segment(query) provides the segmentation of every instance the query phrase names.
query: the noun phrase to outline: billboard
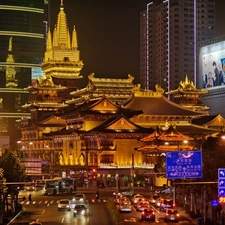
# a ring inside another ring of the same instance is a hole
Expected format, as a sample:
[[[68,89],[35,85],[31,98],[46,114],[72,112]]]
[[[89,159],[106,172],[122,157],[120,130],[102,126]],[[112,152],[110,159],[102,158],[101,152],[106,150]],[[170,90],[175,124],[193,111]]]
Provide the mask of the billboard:
[[[199,62],[200,67],[199,69],[200,75],[200,80],[199,84],[200,88],[207,88],[207,89],[219,87],[225,85],[225,41],[224,41],[202,47],[200,51],[200,59],[199,57],[200,63]]]

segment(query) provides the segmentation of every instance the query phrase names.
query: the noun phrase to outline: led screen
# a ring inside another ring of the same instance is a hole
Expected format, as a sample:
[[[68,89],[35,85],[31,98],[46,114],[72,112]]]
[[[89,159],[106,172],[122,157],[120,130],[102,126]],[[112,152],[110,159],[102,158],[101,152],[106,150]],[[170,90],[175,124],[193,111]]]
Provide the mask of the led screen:
[[[225,42],[220,42],[215,44],[204,47],[201,51],[200,62],[201,84],[200,84],[202,88],[206,88],[208,89],[218,87],[225,85]]]

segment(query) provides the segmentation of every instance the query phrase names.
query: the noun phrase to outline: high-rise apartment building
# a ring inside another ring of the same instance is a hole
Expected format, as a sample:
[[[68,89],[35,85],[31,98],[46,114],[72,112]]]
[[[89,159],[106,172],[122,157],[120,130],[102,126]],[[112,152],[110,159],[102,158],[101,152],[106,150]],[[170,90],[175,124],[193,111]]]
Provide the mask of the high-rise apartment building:
[[[30,113],[25,112],[22,107],[28,100],[28,92],[22,89],[32,84],[32,79],[34,79],[38,76],[42,76],[41,64],[43,60],[45,45],[47,13],[47,1],[41,0],[1,0],[0,3],[0,120],[1,124],[0,131],[0,138],[1,136],[0,144],[7,144],[13,141],[12,138],[16,138],[17,129],[15,125],[15,121],[21,118],[30,116]]]
[[[140,77],[142,88],[149,90],[155,90],[155,85],[158,84],[166,91],[170,91],[175,89],[179,86],[179,82],[184,79],[186,75],[191,80],[198,86],[198,64],[198,51],[200,42],[208,39],[214,37],[215,33],[215,4],[214,0],[156,0],[149,3],[146,10],[141,13],[141,20],[140,55]]]

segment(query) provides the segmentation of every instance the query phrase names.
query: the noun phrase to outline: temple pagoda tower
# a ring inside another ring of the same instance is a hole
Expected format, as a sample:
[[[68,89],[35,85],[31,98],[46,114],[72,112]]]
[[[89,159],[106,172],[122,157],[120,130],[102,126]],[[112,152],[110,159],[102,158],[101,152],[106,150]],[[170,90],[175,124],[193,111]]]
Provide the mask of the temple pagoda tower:
[[[72,42],[71,37],[67,24],[67,20],[66,15],[64,11],[63,1],[61,0],[60,11],[58,15],[57,23],[53,32],[53,37],[50,28],[48,32],[46,50],[44,57],[44,61],[42,64],[42,68],[44,73],[47,78],[52,77],[53,82],[58,85],[62,85],[67,87],[67,91],[63,92],[61,96],[64,100],[68,100],[70,97],[70,92],[77,90],[79,86],[79,80],[83,78],[80,74],[80,72],[83,67],[83,63],[80,59],[80,52],[78,49],[77,35],[75,25],[72,32]]]
[[[203,105],[203,104],[200,98],[203,95],[207,94],[208,92],[209,91],[197,89],[194,85],[194,83],[188,79],[188,76],[186,76],[185,81],[181,81],[177,89],[166,93],[167,95],[171,96],[171,100],[180,105],[186,108],[190,109],[194,111],[208,111],[209,109],[209,107]]]
[[[61,101],[61,98],[58,96],[60,92],[62,92],[67,89],[66,88],[66,87],[59,85],[55,85],[53,82],[51,77],[46,78],[45,76],[41,78],[38,78],[36,83],[35,85],[24,88],[24,90],[29,91],[32,95],[32,96],[29,101],[29,103],[24,105],[23,108],[28,108],[31,112],[31,118],[33,121],[43,116],[47,113],[53,113],[62,110],[68,106],[68,105]]]

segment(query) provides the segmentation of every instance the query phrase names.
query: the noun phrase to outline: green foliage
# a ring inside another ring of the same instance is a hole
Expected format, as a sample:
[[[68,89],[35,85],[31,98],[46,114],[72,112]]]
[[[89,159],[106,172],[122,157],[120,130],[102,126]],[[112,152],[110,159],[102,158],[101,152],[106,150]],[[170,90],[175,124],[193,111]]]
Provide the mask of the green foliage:
[[[26,177],[25,173],[25,169],[23,165],[20,162],[18,157],[12,152],[6,151],[0,158],[0,165],[4,172],[3,171],[3,176],[6,180],[8,182],[20,182],[25,181]]]
[[[0,194],[5,193],[6,193],[7,189],[6,184],[6,180],[3,176],[4,171],[1,167],[0,169]]]
[[[115,224],[116,225],[124,225],[124,222],[117,208],[117,207],[114,202],[113,199],[108,199],[107,204],[107,206],[112,216],[113,220]]]

